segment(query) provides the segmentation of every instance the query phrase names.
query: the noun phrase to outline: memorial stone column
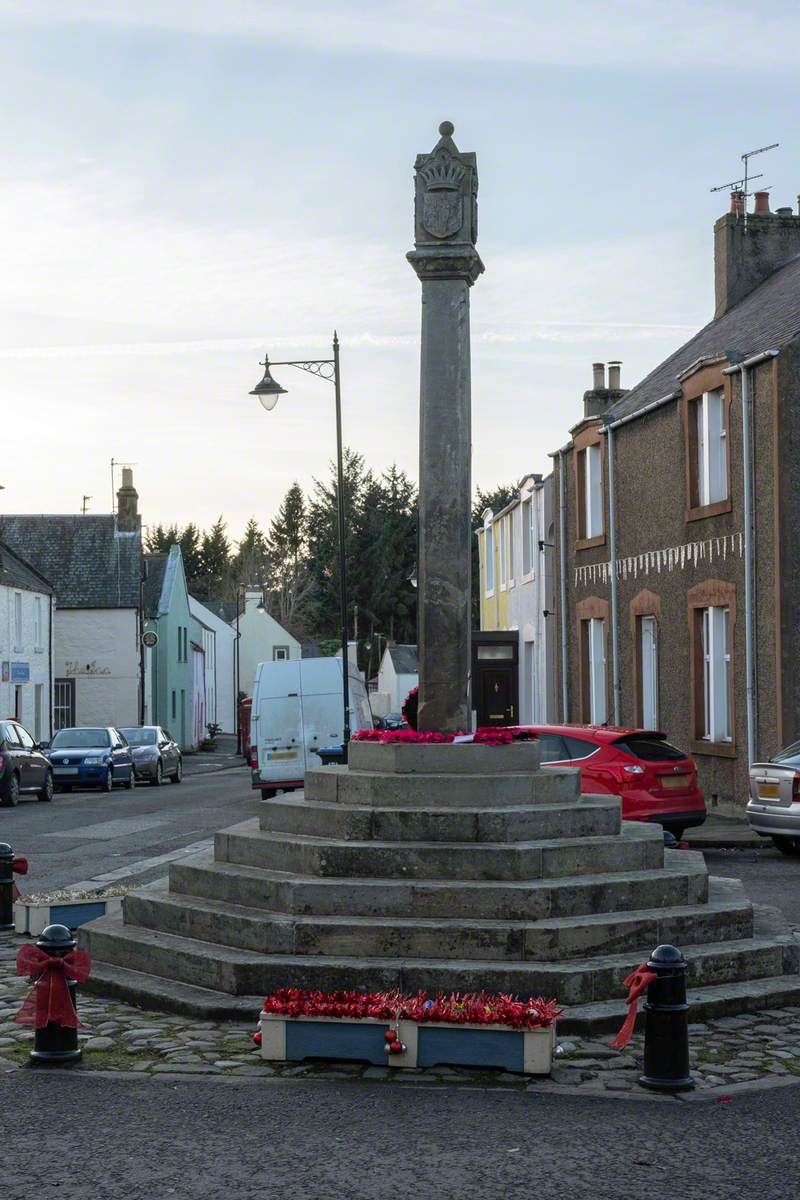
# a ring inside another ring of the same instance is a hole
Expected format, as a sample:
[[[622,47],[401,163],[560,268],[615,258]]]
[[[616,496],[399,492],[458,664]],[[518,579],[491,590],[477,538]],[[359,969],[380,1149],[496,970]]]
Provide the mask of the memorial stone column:
[[[430,154],[417,155],[415,166],[415,249],[406,255],[422,283],[418,585],[419,730],[450,732],[471,729],[469,691],[471,610],[471,420],[469,290],[484,268],[475,246],[477,238],[477,170],[475,153],[460,153],[452,139],[454,126],[446,120],[439,127],[441,138]]]

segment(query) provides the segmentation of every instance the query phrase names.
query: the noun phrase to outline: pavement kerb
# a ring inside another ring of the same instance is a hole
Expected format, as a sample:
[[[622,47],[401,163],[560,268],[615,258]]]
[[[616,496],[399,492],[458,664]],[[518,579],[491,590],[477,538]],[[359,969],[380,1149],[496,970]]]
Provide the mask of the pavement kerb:
[[[671,1093],[660,1093],[643,1089],[624,1093],[557,1084],[545,1077],[530,1079],[526,1086],[518,1088],[496,1085],[482,1089],[491,1094],[502,1092],[517,1095],[539,1095],[543,1097],[553,1094],[594,1100],[667,1103],[676,1101],[697,1103],[702,1102],[715,1103],[722,1099],[731,1099],[751,1093],[787,1087],[800,1087],[800,1077],[756,1080],[736,1083],[717,1088]],[[200,1085],[221,1083],[227,1086],[257,1086],[328,1085],[386,1087],[386,1083],[354,1077],[333,1077],[327,1076],[286,1077],[230,1076],[209,1074],[188,1076],[180,1073],[166,1073],[156,1076],[141,1072],[39,1066],[31,1067],[12,1064],[9,1070],[0,1070],[5,1075],[27,1071],[38,1075],[94,1077],[139,1083]],[[432,1079],[424,1084],[425,1092],[436,1090],[473,1091],[482,1090],[472,1084],[460,1085]],[[418,1088],[420,1083],[399,1077],[392,1079],[391,1086]]]

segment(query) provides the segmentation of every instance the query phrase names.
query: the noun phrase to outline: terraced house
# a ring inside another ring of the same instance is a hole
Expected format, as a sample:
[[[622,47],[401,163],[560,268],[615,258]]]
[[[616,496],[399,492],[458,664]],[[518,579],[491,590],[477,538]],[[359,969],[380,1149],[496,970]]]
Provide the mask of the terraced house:
[[[800,539],[800,216],[787,207],[770,213],[767,193],[756,193],[754,213],[746,212],[746,197],[734,191],[730,211],[715,223],[714,248],[716,311],[712,321],[628,392],[621,389],[618,364],[595,366],[594,386],[584,397],[584,413],[565,446],[554,454],[556,591],[559,602],[559,709],[572,721],[655,726],[694,753],[708,802],[721,808],[747,802],[747,766],[800,736]]]

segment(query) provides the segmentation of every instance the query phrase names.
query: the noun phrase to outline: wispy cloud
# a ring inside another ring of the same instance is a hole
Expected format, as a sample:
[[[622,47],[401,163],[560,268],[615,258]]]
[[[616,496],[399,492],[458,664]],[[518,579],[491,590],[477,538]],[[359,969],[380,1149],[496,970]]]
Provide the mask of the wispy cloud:
[[[18,22],[93,23],[133,30],[157,29],[191,34],[231,36],[333,50],[365,50],[464,60],[495,60],[571,66],[651,65],[753,68],[758,65],[795,68],[800,30],[800,16],[796,4],[774,0],[756,5],[748,0],[675,0],[665,4],[651,0],[564,0],[556,6],[549,0],[376,0],[368,4],[361,0],[223,0],[31,0],[0,0],[0,11]]]

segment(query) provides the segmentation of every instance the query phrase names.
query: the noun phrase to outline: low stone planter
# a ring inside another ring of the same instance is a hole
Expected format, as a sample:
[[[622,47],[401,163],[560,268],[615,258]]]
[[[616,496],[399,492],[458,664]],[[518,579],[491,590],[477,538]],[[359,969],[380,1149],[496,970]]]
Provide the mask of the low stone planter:
[[[102,897],[86,896],[72,900],[30,901],[20,898],[14,904],[15,928],[16,933],[37,936],[50,924],[62,924],[73,930],[104,915],[120,915],[122,910],[122,896]]]
[[[302,1061],[309,1058],[367,1061],[374,1065],[399,1069],[443,1065],[502,1068],[511,1072],[539,1075],[550,1074],[555,1040],[555,1025],[527,1030],[518,1030],[500,1025],[467,1025],[431,1022],[419,1023],[404,1019],[394,1022],[373,1019],[349,1020],[325,1017],[287,1018],[278,1014],[262,1012],[260,1016],[261,1057],[270,1061]],[[406,1049],[404,1053],[387,1053],[385,1034],[390,1029],[395,1030]]]

